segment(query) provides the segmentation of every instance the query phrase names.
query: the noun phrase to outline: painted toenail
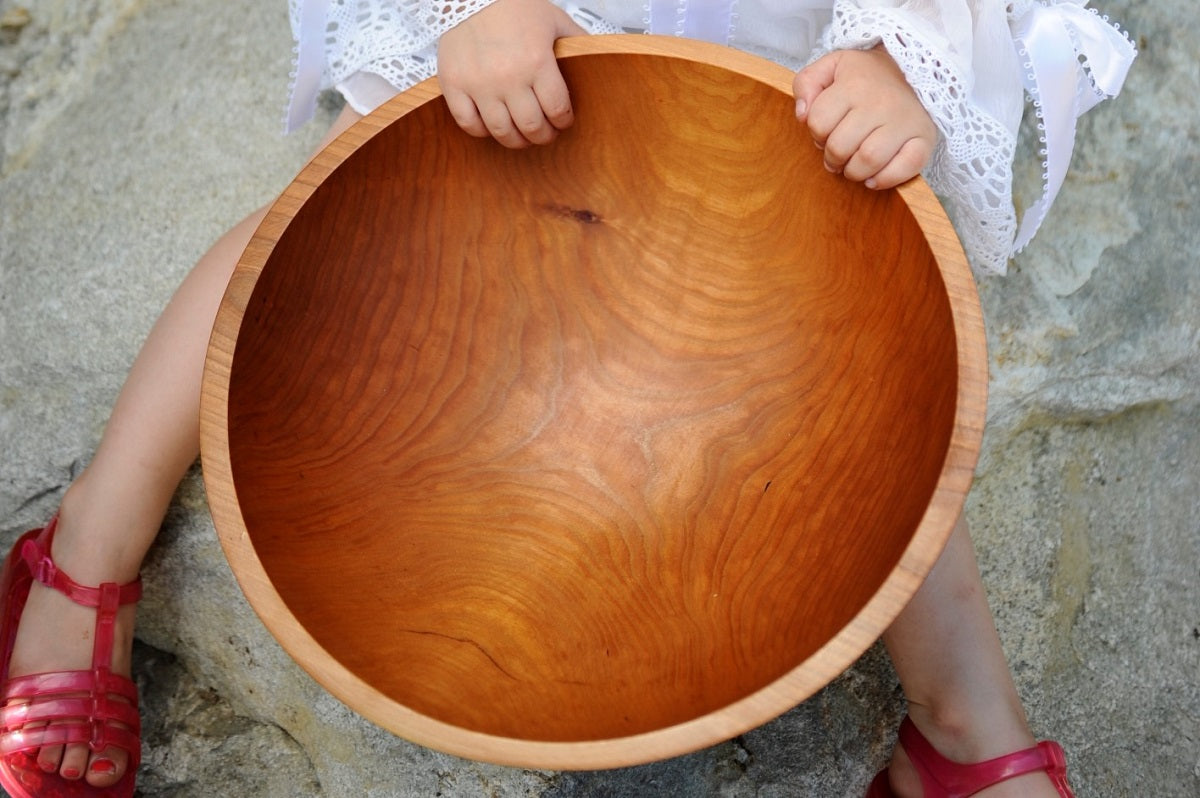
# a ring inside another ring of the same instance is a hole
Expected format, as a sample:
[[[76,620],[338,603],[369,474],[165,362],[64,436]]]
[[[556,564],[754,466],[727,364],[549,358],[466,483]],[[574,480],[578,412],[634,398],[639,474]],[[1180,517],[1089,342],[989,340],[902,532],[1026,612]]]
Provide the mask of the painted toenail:
[[[58,769],[58,765],[51,761],[39,761],[38,765],[41,770],[47,773],[53,773]]]
[[[89,770],[92,774],[101,775],[106,775],[111,774],[116,771],[116,766],[113,761],[105,759],[97,759],[91,763]]]
[[[75,768],[64,768],[61,772],[62,777],[69,780],[74,780],[80,778],[81,774],[79,770]]]

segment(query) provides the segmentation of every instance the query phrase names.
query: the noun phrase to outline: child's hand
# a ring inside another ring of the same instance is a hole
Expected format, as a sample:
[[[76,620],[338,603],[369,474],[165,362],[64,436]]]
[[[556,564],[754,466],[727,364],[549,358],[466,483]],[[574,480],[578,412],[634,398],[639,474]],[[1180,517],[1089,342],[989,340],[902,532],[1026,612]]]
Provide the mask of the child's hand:
[[[881,46],[869,51],[846,50],[833,52],[817,60],[797,73],[793,86],[797,102],[797,119],[807,124],[817,146],[823,149],[826,169],[874,189],[891,188],[919,174],[929,160],[937,143],[937,128],[896,64]]]
[[[503,145],[514,148],[550,142],[574,121],[570,98],[553,53],[554,42],[560,37],[587,33],[548,0],[498,0],[443,34],[438,45],[438,72],[442,90],[453,117],[466,132],[479,137],[492,136]]]

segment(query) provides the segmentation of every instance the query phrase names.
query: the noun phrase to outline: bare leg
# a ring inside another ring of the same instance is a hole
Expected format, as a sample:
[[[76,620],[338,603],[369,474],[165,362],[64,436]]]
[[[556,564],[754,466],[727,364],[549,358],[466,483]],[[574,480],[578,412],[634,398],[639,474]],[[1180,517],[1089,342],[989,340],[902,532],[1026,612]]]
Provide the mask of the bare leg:
[[[198,453],[198,397],[208,333],[231,269],[261,218],[261,211],[232,229],[203,257],[178,290],[150,334],[129,375],[91,464],[64,495],[52,554],[59,566],[80,583],[95,585],[109,580],[124,583],[135,578],[178,484]],[[95,611],[77,605],[58,593],[35,584],[31,591],[17,635],[11,666],[12,675],[89,668],[91,660],[91,630],[95,622]],[[37,758],[40,768],[59,771],[65,778],[85,777],[99,787],[119,779],[128,759],[125,751],[112,747],[89,759],[87,746],[44,747]],[[119,613],[113,668],[118,674],[129,675],[135,607],[126,606]]]
[[[883,637],[909,703],[909,717],[939,752],[952,760],[965,763],[978,762],[1032,746],[1034,742],[993,623],[965,521],[960,519],[945,549],[924,584]],[[983,798],[1054,796],[1059,795],[1047,777],[1039,773],[1012,779],[977,794]],[[921,796],[919,779],[902,747],[897,746],[889,769],[893,790],[900,796]]]
[[[180,480],[197,457],[199,446],[199,401],[203,367],[210,330],[226,285],[239,257],[266,212],[261,209],[233,228],[206,253],[188,275],[156,323],[134,363],[91,463],[64,495],[52,555],[60,567],[80,583],[95,585],[105,582],[125,583],[135,578],[154,539]],[[90,668],[95,612],[35,583],[25,607],[14,648],[9,674],[16,675]],[[48,771],[58,770],[65,778],[85,778],[95,786],[106,786],[119,780],[129,760],[125,751],[114,747],[90,756],[86,746],[44,747],[38,757],[39,766]],[[135,607],[122,607],[115,635],[113,671],[126,676],[130,673]],[[327,141],[359,117],[347,109],[332,128]]]

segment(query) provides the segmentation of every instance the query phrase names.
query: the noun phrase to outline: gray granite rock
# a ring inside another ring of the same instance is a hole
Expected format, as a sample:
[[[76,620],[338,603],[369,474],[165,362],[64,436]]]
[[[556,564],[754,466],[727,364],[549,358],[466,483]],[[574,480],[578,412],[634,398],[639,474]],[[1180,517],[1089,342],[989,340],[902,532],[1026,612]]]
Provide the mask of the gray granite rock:
[[[968,510],[996,617],[1036,731],[1065,743],[1079,796],[1200,795],[1200,289],[1197,146],[1200,46],[1192,0],[1106,0],[1100,4],[1136,36],[1142,52],[1121,98],[1084,117],[1072,173],[1043,231],[1005,277],[980,280],[992,367],[988,432]],[[335,108],[323,105],[317,122],[289,138],[279,135],[291,48],[283,2],[171,0],[0,0],[0,544],[44,521],[94,447],[131,359],[162,305],[195,259],[224,229],[280,191],[310,151]],[[678,796],[854,796],[887,756],[904,703],[880,646],[802,706],[736,740],[662,763],[608,772],[546,773],[470,763],[406,743],[360,719],[317,686],[277,647],[241,596],[215,539],[197,471],[184,482],[146,567],[148,591],[140,613],[137,676],[144,696],[147,746],[139,785],[146,796],[544,796],[551,798]],[[1033,170],[1020,176],[1029,197],[1037,179]]]

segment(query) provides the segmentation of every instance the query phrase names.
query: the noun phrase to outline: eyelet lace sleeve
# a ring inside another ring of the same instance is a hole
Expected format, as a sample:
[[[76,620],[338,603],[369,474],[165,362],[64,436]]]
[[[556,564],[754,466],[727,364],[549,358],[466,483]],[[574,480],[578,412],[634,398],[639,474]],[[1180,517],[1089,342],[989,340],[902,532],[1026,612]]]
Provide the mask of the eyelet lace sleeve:
[[[838,49],[866,49],[882,43],[904,74],[940,130],[939,144],[923,175],[943,200],[973,266],[980,272],[1004,274],[1011,256],[1027,244],[1052,203],[1069,163],[1075,132],[1074,119],[1099,101],[1118,94],[1135,52],[1123,33],[1086,6],[1085,0],[901,0],[834,0],[832,21],[813,57]],[[1013,162],[1026,92],[1033,101],[1043,148],[1044,191],[1018,226],[1013,200]],[[1057,97],[1048,98],[1042,85],[1067,86]]]
[[[365,73],[380,77],[396,91],[401,91],[435,74],[437,66],[436,46],[440,36],[495,0],[289,0],[290,19],[296,42],[295,61],[286,125],[289,132],[312,118],[318,94],[321,90],[339,86],[358,74]],[[618,28],[569,2],[556,2],[589,33],[612,33]],[[364,113],[371,108],[355,108]]]
[[[903,72],[940,131],[939,142],[923,175],[943,201],[973,266],[981,272],[1005,273],[1017,226],[1012,200],[1012,168],[1022,103],[1019,67],[1010,39],[1005,47],[993,39],[977,40],[998,26],[980,23],[981,6],[998,7],[999,3],[975,3],[968,0],[916,0],[892,3],[885,0],[836,0],[832,20],[814,57],[837,49],[868,49],[882,43]],[[993,63],[984,62],[988,78],[981,86],[976,67],[985,54]],[[1006,35],[1008,29],[1001,14],[998,28]],[[961,31],[976,31],[975,39],[963,36]]]
[[[319,91],[338,85],[357,72],[366,71],[377,74],[397,87],[408,87],[436,74],[436,43],[440,35],[495,0],[399,0],[393,3],[382,0],[289,0],[290,19],[296,42],[295,63],[286,125],[290,132],[311,118]],[[386,58],[378,58],[379,51],[396,54]]]

